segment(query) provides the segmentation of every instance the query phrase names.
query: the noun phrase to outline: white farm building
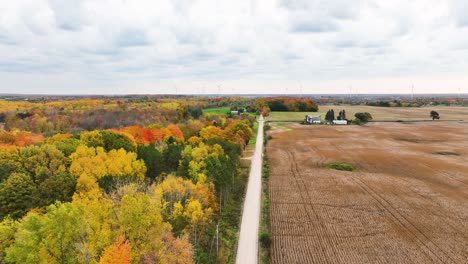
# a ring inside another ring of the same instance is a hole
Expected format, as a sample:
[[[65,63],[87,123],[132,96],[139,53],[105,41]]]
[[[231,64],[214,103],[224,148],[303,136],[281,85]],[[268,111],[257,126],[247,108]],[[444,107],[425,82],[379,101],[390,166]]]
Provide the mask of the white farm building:
[[[347,120],[333,120],[333,124],[336,125],[347,125]]]
[[[305,120],[306,123],[313,124],[320,124],[322,123],[321,118],[322,117],[318,116],[306,115]]]

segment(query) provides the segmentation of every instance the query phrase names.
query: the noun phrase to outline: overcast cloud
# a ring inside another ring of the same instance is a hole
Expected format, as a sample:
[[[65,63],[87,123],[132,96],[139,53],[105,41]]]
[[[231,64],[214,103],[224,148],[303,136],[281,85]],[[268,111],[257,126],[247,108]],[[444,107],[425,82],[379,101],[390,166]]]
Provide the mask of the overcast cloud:
[[[175,86],[179,93],[257,93],[298,93],[301,86],[304,93],[349,93],[350,86],[355,93],[391,93],[408,92],[412,82],[416,92],[468,92],[468,2],[464,0],[365,0],[359,1],[343,0],[86,0],[0,0],[0,93],[106,94],[137,93],[175,93]]]

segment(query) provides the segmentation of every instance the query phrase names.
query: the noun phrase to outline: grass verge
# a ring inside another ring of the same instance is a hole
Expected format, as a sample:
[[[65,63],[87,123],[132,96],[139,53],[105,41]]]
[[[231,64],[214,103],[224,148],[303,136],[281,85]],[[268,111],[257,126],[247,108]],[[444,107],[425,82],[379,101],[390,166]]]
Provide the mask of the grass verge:
[[[264,144],[265,146],[264,150],[262,174],[262,184],[261,211],[259,231],[259,256],[258,263],[264,264],[268,264],[270,261],[270,246],[271,242],[270,219],[270,210],[269,187],[270,166],[266,152],[266,145],[268,141],[265,130],[264,138],[265,138]]]
[[[253,146],[251,145],[255,146],[256,142],[257,135],[258,129],[258,122],[255,121],[253,125],[253,130],[254,134],[251,138],[248,143],[248,146]]]

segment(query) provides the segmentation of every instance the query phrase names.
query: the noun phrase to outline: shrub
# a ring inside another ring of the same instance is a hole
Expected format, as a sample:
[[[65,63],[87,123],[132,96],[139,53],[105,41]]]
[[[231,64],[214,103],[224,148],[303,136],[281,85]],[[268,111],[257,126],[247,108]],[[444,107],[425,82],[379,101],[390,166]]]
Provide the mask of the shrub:
[[[265,232],[261,232],[259,237],[260,243],[263,248],[269,248],[271,243],[271,241],[270,234]]]

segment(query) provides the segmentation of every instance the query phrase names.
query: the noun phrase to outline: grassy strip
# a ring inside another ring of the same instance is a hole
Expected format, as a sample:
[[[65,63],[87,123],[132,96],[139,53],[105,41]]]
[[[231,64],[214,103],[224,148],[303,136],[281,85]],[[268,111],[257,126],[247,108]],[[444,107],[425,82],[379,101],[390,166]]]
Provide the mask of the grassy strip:
[[[324,166],[326,167],[326,168],[338,170],[343,171],[353,171],[357,170],[357,166],[356,168],[354,165],[346,163],[341,163],[338,162],[334,163],[330,163]]]
[[[248,143],[248,147],[249,146],[253,145],[253,147],[256,143],[258,128],[258,122],[254,122],[253,126],[253,130],[254,134],[251,138]]]
[[[277,121],[302,121],[304,120],[306,115],[313,115],[315,116],[320,115],[322,119],[323,120],[324,120],[325,114],[324,112],[270,112],[269,116],[267,118],[268,120]]]
[[[264,150],[263,164],[262,173],[262,184],[261,211],[259,231],[259,263],[264,263],[266,264],[270,262],[270,246],[271,242],[270,219],[270,208],[269,189],[269,185],[270,167],[268,158],[266,154],[266,147]],[[265,125],[265,131],[264,140],[265,148],[268,140],[266,135],[267,125]]]

